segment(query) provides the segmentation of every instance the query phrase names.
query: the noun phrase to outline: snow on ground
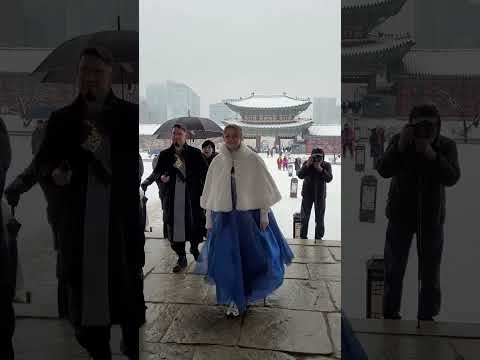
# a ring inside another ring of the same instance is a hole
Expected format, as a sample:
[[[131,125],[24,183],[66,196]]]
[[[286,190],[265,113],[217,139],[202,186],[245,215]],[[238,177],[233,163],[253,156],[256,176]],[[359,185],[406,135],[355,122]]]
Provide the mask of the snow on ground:
[[[447,189],[447,217],[445,227],[445,236],[441,275],[441,282],[443,291],[442,310],[437,320],[456,322],[480,322],[480,312],[477,307],[480,302],[480,292],[478,288],[479,261],[480,247],[478,222],[480,211],[479,195],[477,189],[480,182],[480,173],[476,165],[480,156],[480,146],[457,144],[462,175],[460,181],[453,187]],[[362,173],[355,173],[354,163],[350,158],[343,161],[342,193],[342,261],[342,303],[346,313],[353,317],[365,317],[366,301],[366,261],[374,254],[383,255],[383,251],[387,221],[385,215],[385,206],[390,180],[381,178],[373,169],[369,162],[366,173],[376,175],[378,182],[376,224],[360,223],[358,219],[360,184]],[[415,238],[412,243],[409,263],[404,283],[403,314],[406,319],[415,319],[417,304],[417,267]]]
[[[272,208],[277,221],[285,237],[289,238],[293,237],[293,213],[300,212],[301,204],[301,188],[303,181],[299,179],[297,198],[290,198],[290,183],[292,178],[288,176],[288,172],[278,170],[276,162],[276,157],[272,158],[267,158],[266,154],[260,154],[264,160],[278,187],[282,195],[282,200]],[[327,205],[325,216],[325,240],[341,240],[341,210],[340,206],[341,200],[340,193],[341,165],[332,165],[333,181],[327,185]],[[155,213],[159,207],[159,201],[158,190],[155,183],[147,189],[148,207],[150,214]],[[151,158],[145,153],[141,153],[144,163],[144,178],[151,174],[152,169],[151,164]],[[308,237],[314,239],[315,217],[313,206],[309,224]],[[307,155],[293,155],[296,157],[307,157]]]

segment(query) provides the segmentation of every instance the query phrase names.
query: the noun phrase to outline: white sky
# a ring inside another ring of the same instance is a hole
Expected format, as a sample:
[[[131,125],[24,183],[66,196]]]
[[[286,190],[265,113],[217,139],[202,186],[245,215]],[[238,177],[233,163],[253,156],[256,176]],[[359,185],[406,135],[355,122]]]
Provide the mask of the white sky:
[[[285,90],[290,96],[309,97],[331,97],[340,98],[340,0],[243,0],[239,1],[225,0],[179,0],[175,1],[141,0],[140,6],[140,92],[143,96],[148,84],[170,80],[182,82],[190,86],[201,98],[201,113],[208,117],[208,105],[229,98],[247,96],[253,91],[257,93],[280,94]]]

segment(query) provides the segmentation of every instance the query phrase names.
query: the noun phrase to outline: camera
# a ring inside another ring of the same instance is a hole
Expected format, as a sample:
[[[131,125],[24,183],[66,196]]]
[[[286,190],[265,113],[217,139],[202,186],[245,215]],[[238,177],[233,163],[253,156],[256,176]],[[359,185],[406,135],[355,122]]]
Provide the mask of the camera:
[[[423,121],[418,123],[410,125],[410,126],[414,128],[414,136],[417,138],[429,138],[433,136],[435,132],[435,125],[428,121]]]
[[[312,154],[313,162],[322,162],[324,157],[322,154],[314,154],[313,156]]]

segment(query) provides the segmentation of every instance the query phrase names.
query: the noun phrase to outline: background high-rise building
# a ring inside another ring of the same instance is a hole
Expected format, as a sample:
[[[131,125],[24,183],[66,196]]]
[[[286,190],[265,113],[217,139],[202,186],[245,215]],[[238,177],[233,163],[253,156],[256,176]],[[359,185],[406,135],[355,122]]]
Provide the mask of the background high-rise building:
[[[336,98],[331,98],[317,97],[313,99],[313,118],[314,124],[323,125],[336,124],[340,124],[340,110],[336,103]]]
[[[209,117],[212,121],[213,120],[219,124],[222,124],[222,121],[226,119],[230,119],[238,117],[238,115],[227,107],[224,103],[216,103],[214,104],[210,104],[209,107]]]
[[[173,118],[191,115],[192,116],[200,116],[200,97],[188,86],[184,84],[171,81],[166,81],[165,83],[159,84],[152,84],[147,87],[146,92],[146,102],[148,106],[150,114],[150,119],[142,119],[142,122],[147,123],[162,123],[165,121]]]

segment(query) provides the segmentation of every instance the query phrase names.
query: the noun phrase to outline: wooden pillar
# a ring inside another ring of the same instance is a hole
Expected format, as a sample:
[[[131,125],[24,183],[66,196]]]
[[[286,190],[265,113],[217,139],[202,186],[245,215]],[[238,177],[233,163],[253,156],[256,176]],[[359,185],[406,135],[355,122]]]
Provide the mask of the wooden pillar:
[[[261,148],[261,135],[257,135],[256,138],[256,150],[260,152]]]

